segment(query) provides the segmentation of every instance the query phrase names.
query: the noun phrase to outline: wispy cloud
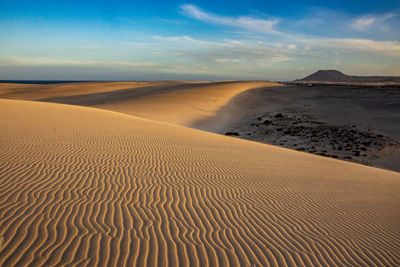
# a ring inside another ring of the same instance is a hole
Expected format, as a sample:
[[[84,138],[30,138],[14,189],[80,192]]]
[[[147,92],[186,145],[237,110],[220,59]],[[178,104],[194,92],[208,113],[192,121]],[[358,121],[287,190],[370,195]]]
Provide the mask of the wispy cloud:
[[[134,67],[155,67],[160,65],[152,62],[140,62],[118,61],[94,61],[66,60],[47,58],[36,58],[14,57],[8,57],[0,59],[0,65],[4,64],[11,65],[19,65],[40,66],[44,65],[51,66],[68,66],[66,65],[75,66],[79,65],[84,66],[111,66]]]
[[[217,58],[215,61],[219,63],[239,63],[240,61],[239,59],[235,59],[221,58]]]
[[[283,45],[270,44],[266,42],[250,40],[237,40],[227,39],[216,41],[204,41],[187,36],[180,36],[162,37],[158,36],[157,40],[170,43],[171,51],[167,54],[174,55],[176,51],[180,52],[179,58],[175,60],[184,60],[210,67],[210,71],[221,71],[220,65],[237,70],[245,68],[249,68],[254,66],[269,67],[274,63],[289,61],[295,53],[297,46],[293,44]],[[219,63],[218,69],[214,69],[215,63]]]
[[[156,35],[156,36],[151,37],[155,40],[162,42],[166,42],[177,43],[175,42],[189,43],[193,46],[194,45],[206,46],[215,45],[219,45],[222,43],[218,42],[207,40],[196,39],[186,35],[180,36],[160,36]]]
[[[388,25],[384,24],[389,20],[397,15],[393,13],[386,13],[388,14],[378,15],[366,15],[359,17],[352,21],[350,27],[355,30],[362,32],[365,32],[374,29],[384,30],[388,28]]]
[[[313,47],[318,47],[327,48],[331,49],[335,51],[344,51],[348,50],[357,51],[361,51],[384,55],[389,56],[400,57],[400,42],[396,41],[377,41],[366,39],[337,38],[336,39],[328,38],[324,38],[322,39],[312,39],[302,40],[302,42]]]
[[[199,20],[211,23],[227,26],[235,27],[253,31],[258,32],[269,34],[280,34],[282,33],[275,29],[275,27],[280,21],[277,19],[271,19],[267,20],[254,18],[249,16],[243,16],[235,18],[233,17],[220,16],[204,11],[196,6],[189,4],[179,6],[185,15]]]
[[[369,16],[371,17],[362,17],[357,19],[351,24],[351,28],[352,28],[359,31],[365,31],[372,27],[375,23],[377,18]]]

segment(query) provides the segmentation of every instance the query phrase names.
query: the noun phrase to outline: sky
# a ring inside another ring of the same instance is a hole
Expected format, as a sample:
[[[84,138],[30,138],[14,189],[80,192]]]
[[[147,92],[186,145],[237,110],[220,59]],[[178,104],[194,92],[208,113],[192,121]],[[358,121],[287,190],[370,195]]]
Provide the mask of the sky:
[[[352,0],[298,1],[292,0],[270,1],[262,0],[188,1],[78,0],[37,1],[0,0],[0,80],[254,80],[291,80],[304,77],[320,69],[337,69],[352,75],[387,75],[400,76],[400,1],[374,0],[356,1]]]

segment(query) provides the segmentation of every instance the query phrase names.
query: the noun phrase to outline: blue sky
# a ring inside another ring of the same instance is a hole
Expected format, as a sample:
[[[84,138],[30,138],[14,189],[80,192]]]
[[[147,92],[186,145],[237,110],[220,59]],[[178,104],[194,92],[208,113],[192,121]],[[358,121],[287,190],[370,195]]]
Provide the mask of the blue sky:
[[[264,1],[260,0],[240,1],[117,1],[60,0],[56,1],[8,1],[0,0],[0,79],[123,80],[156,80],[171,79],[190,80],[253,79],[289,80],[305,76],[319,69],[339,69],[349,74],[362,75],[400,75],[400,1]]]

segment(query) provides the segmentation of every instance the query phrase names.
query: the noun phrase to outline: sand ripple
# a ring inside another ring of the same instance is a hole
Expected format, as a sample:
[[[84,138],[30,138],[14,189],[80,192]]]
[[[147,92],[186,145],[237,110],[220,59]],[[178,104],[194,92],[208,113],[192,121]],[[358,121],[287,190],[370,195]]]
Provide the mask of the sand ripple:
[[[286,266],[307,265],[330,266],[400,266],[400,174],[208,133],[101,110],[63,105],[9,100],[0,100],[0,266],[133,266],[252,266]]]

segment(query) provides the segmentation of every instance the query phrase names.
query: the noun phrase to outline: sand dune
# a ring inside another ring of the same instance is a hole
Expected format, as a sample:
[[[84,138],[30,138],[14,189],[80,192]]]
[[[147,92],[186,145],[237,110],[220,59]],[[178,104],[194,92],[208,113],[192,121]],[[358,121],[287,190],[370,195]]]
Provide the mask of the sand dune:
[[[121,90],[110,90],[106,92],[96,92],[84,94],[76,94],[79,90],[79,84],[68,96],[51,97],[47,97],[47,94],[40,94],[40,100],[48,102],[78,105],[91,106],[156,120],[186,126],[190,126],[201,120],[214,116],[219,109],[235,96],[245,91],[256,88],[273,86],[279,85],[277,83],[257,81],[245,82],[227,82],[167,82],[150,86],[126,88]],[[97,87],[102,88],[102,84],[98,82]]]
[[[243,92],[254,88],[276,86],[278,83],[268,82],[214,82],[210,83],[200,84],[202,86],[186,86],[177,91],[176,86],[172,86],[169,90],[164,90],[154,94],[131,98],[122,98],[103,104],[95,105],[96,107],[108,110],[116,111],[141,117],[181,125],[190,126],[198,121],[214,116],[218,110],[229,102],[235,96]]]
[[[0,99],[0,266],[7,266],[83,266],[87,265],[112,266],[190,266],[242,265],[275,266],[313,265],[328,266],[400,266],[400,174],[218,135],[98,109],[56,104]]]
[[[166,82],[80,82],[64,83],[42,84],[27,84],[5,83],[0,83],[0,98],[27,100],[38,100],[46,98],[55,98],[91,94],[120,90],[153,86],[168,84],[176,84],[180,82],[164,81]]]
[[[93,82],[50,84],[41,85],[33,84],[0,84],[0,98],[10,99],[31,100],[96,107],[152,119],[181,125],[190,126],[198,121],[214,116],[219,109],[226,104],[234,97],[242,92],[255,88],[277,86],[277,83],[261,81],[249,81],[245,82],[235,81],[224,81],[210,82],[188,81],[183,82],[173,81],[163,81],[161,82]]]

